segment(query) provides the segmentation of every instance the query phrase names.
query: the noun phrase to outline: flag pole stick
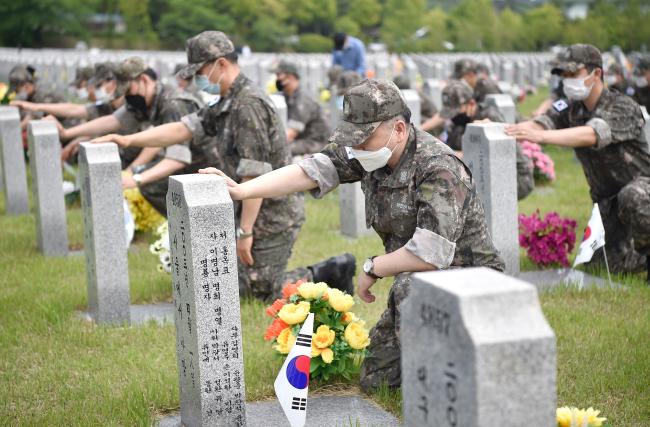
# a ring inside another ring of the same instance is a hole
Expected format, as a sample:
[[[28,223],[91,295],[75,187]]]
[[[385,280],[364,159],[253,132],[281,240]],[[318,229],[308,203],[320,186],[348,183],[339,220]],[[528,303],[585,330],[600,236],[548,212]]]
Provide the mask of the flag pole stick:
[[[605,245],[603,245],[603,249],[604,257],[607,273],[610,286],[610,288],[613,288],[610,271],[608,264],[608,261],[606,253]]]

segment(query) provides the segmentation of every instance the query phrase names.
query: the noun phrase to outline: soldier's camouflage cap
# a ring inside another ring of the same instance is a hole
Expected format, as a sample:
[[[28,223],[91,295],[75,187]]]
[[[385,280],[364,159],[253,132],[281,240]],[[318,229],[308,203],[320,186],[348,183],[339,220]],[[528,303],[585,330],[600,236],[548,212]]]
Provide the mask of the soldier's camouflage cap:
[[[408,76],[403,74],[401,74],[394,77],[393,81],[399,89],[410,89],[411,87],[411,82]]]
[[[442,90],[442,108],[439,115],[443,118],[451,118],[459,114],[461,106],[470,101],[473,97],[473,91],[466,83],[456,80],[457,81],[452,81]]]
[[[80,67],[76,69],[75,73],[75,77],[71,84],[73,86],[78,86],[84,81],[88,82],[94,74],[94,69],[91,65],[86,67]]]
[[[300,73],[299,75],[298,67],[293,63],[286,60],[281,60],[273,67],[272,72],[277,73],[275,74],[282,73],[291,74],[300,79]]]
[[[645,57],[640,60],[638,65],[638,69],[643,72],[649,70],[650,70],[650,57]]]
[[[454,63],[454,67],[453,78],[455,79],[459,79],[467,73],[473,72],[476,73],[477,71],[477,63],[473,60],[468,58],[464,58],[459,60]]]
[[[350,70],[346,70],[341,72],[337,78],[336,83],[336,87],[339,95],[343,95],[347,89],[356,84],[360,82],[362,78],[360,74],[354,71]]]
[[[115,73],[117,65],[111,62],[104,62],[95,64],[93,76],[89,80],[89,84],[95,86],[105,81],[115,79]]]
[[[225,56],[235,51],[235,48],[232,42],[225,33],[218,31],[204,31],[186,41],[187,65],[180,70],[177,75],[184,80],[194,76],[199,69],[206,63]]]
[[[33,84],[36,80],[35,75],[35,70],[30,66],[19,64],[12,68],[9,74],[9,84],[10,82],[8,93],[14,92],[18,86],[28,82]]]
[[[551,74],[561,74],[564,72],[574,73],[587,66],[602,68],[602,56],[600,51],[594,46],[587,44],[574,44],[557,54],[556,58],[551,61]]]
[[[401,92],[391,80],[365,80],[349,88],[344,94],[342,120],[339,125],[333,132],[329,141],[340,145],[354,147],[364,142],[377,128],[383,122],[409,111],[406,103],[402,96]]]
[[[128,89],[129,83],[146,71],[148,67],[142,58],[135,56],[126,59],[123,61],[115,68],[114,73],[117,83],[114,96],[116,98],[125,94]]]

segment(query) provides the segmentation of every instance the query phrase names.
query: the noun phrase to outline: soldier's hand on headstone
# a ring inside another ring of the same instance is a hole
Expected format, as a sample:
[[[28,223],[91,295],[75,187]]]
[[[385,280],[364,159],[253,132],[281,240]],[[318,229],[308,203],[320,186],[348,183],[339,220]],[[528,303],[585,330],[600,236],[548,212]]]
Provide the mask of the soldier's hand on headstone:
[[[357,292],[359,296],[363,301],[367,303],[371,303],[375,301],[375,296],[370,292],[370,288],[375,284],[376,280],[373,278],[362,272],[358,275],[358,288]]]
[[[530,128],[519,125],[510,125],[505,128],[505,133],[510,136],[514,137],[518,140],[526,140],[535,143],[543,143],[544,137],[544,130],[534,129]]]
[[[248,236],[248,237],[237,239],[237,253],[239,258],[245,265],[250,266],[254,265],[254,260],[252,254],[253,236]]]
[[[94,143],[102,143],[111,142],[115,143],[120,147],[125,148],[130,145],[129,140],[124,135],[112,134],[107,134],[109,135],[102,136],[94,139],[89,142]]]
[[[64,162],[68,160],[78,152],[79,148],[79,142],[75,142],[73,141],[65,146],[62,150],[61,153],[61,160]]]
[[[234,200],[242,200],[243,198],[240,188],[239,184],[231,178],[227,176],[224,172],[218,169],[213,167],[208,167],[210,168],[199,169],[199,174],[214,174],[223,177],[226,181],[230,194],[231,198]]]
[[[51,121],[54,122],[57,128],[59,135],[60,138],[65,140],[70,138],[67,137],[67,135],[66,130],[56,117],[52,115],[47,115],[43,120]]]
[[[14,106],[27,111],[35,111],[35,110],[32,103],[27,101],[17,100],[15,100],[10,102],[10,106]]]

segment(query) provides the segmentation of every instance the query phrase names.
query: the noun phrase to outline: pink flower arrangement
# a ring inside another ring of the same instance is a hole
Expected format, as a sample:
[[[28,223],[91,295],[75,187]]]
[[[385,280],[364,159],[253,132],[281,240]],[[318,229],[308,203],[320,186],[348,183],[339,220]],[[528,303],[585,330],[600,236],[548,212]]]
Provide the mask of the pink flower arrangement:
[[[568,256],[574,248],[576,237],[575,231],[576,225],[576,221],[570,218],[562,218],[555,212],[549,213],[542,219],[538,210],[530,216],[519,215],[519,240],[520,246],[526,249],[528,257],[536,264],[543,267],[560,264],[565,267],[569,266]]]
[[[556,176],[555,174],[554,163],[550,156],[544,153],[540,145],[529,141],[521,141],[522,153],[532,161],[534,168],[534,176],[537,180],[551,182],[555,180]]]

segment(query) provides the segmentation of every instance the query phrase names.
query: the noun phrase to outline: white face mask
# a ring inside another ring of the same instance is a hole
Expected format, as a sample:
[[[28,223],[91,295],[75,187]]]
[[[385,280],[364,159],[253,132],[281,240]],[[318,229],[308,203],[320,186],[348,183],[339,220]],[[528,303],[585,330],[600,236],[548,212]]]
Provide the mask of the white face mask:
[[[351,156],[359,161],[364,170],[371,172],[385,166],[388,162],[395,148],[392,150],[387,147],[390,142],[394,133],[395,125],[394,125],[389,138],[385,146],[376,151],[370,151],[350,149]]]
[[[110,99],[110,96],[106,91],[103,86],[98,89],[96,89],[95,93],[95,97],[97,101],[106,102]]]
[[[644,77],[646,76],[640,76],[635,79],[636,86],[639,88],[643,88],[647,86],[648,84],[648,80]]]
[[[593,82],[590,86],[585,85],[585,81],[591,76],[591,74],[582,78],[563,78],[563,89],[568,99],[573,100],[581,101],[586,99],[589,95],[594,85]]]

